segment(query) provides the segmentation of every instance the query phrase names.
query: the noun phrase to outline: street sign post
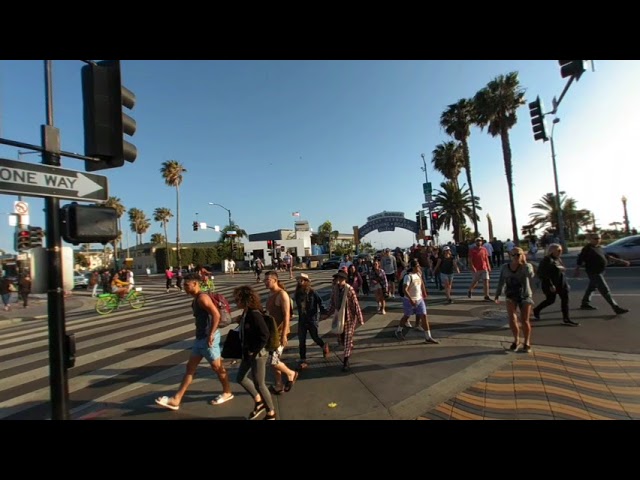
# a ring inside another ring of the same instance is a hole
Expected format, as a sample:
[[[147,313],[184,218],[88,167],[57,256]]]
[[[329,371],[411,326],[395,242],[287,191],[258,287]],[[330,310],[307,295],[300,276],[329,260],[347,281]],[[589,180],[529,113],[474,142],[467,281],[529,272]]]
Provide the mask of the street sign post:
[[[21,162],[0,158],[0,193],[5,193],[39,197],[52,197],[62,199],[100,203],[108,200],[108,182],[107,177],[81,172],[69,170],[47,165]]]

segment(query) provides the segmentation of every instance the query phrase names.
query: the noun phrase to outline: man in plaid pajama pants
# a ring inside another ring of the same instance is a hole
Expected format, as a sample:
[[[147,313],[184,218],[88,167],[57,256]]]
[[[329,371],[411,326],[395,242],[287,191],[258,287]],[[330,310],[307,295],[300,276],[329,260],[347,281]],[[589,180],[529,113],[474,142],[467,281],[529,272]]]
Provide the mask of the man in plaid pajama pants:
[[[358,322],[361,326],[364,322],[357,295],[353,288],[347,284],[348,277],[346,272],[342,271],[338,271],[333,277],[334,281],[328,312],[324,318],[331,317],[342,304],[343,296],[346,295],[344,331],[339,335],[340,341],[344,346],[344,350],[343,371],[349,371],[350,367],[349,361],[353,348],[353,339],[355,330]]]

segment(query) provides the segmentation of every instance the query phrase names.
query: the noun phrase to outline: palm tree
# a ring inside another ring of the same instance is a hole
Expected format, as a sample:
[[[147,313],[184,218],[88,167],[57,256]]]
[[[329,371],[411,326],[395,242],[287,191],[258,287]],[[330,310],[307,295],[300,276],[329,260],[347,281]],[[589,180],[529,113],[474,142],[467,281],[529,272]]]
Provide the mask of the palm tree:
[[[220,234],[219,243],[224,243],[226,239],[230,247],[231,255],[233,257],[234,246],[236,242],[236,238],[239,239],[247,237],[247,232],[236,224],[232,223],[221,230]],[[235,231],[236,235],[232,237],[226,234],[230,231]]]
[[[131,208],[128,212],[130,224],[131,231],[136,234],[136,247],[142,243],[142,235],[150,228],[150,223],[146,215],[143,211],[136,208]]]
[[[169,261],[169,252],[168,243],[167,224],[169,220],[173,215],[170,209],[162,207],[155,209],[154,214],[154,221],[159,222],[162,224],[164,232],[164,237],[165,249],[167,261]]]
[[[468,139],[470,135],[470,127],[475,121],[475,104],[471,100],[465,99],[460,99],[457,103],[451,104],[447,108],[442,114],[440,120],[440,124],[447,134],[452,136],[461,143],[464,157],[464,166],[471,197],[476,198],[474,192],[472,180],[469,148],[468,143]],[[476,204],[475,200],[470,206],[474,210],[472,218],[474,226],[474,234],[478,236],[478,228],[477,223],[479,219],[475,211]]]
[[[493,137],[500,136],[502,147],[505,171],[507,177],[509,198],[511,213],[512,232],[516,245],[518,241],[518,232],[513,191],[512,154],[510,144],[509,131],[517,122],[516,110],[525,103],[524,92],[520,85],[517,72],[511,72],[505,75],[500,75],[488,83],[486,87],[477,92],[474,98],[476,113],[476,124],[482,129],[488,126],[488,133]]]
[[[452,180],[440,184],[441,190],[435,191],[434,201],[436,205],[435,211],[439,213],[437,228],[442,227],[448,229],[452,228],[454,243],[464,239],[463,229],[465,225],[465,218],[473,219],[476,210],[482,210],[478,203],[479,199],[475,199],[476,207],[472,209],[472,197],[470,193],[470,189],[461,189],[454,184]]]
[[[122,235],[121,218],[126,211],[126,210],[119,197],[109,197],[104,203],[105,206],[110,207],[115,209],[117,214],[118,230],[118,238],[113,240],[114,252],[114,256],[116,264],[116,268],[118,267],[117,260],[117,244],[119,240],[120,250],[122,250],[122,245],[121,243]]]
[[[577,209],[577,202],[573,199],[561,194],[559,200],[560,208],[561,208],[565,226],[566,234],[570,241],[574,241],[580,229],[588,227],[592,220],[592,214],[589,210],[583,209]],[[539,202],[532,205],[532,208],[539,211],[528,214],[531,219],[530,226],[535,229],[549,227],[555,232],[559,232],[557,219],[558,219],[556,198],[554,193],[547,193],[541,198]]]
[[[332,225],[330,221],[326,221],[318,227],[318,237],[321,244],[328,243],[329,255],[331,256],[333,244],[337,238],[340,232],[332,230]]]
[[[459,188],[458,178],[465,164],[464,159],[464,153],[460,144],[453,141],[446,142],[436,146],[432,153],[432,162],[435,170],[440,172],[448,180],[452,181],[458,190]]]
[[[158,245],[165,244],[166,240],[166,238],[163,234],[157,233],[153,233],[150,238],[150,242],[155,245]]]
[[[180,239],[180,213],[179,192],[179,188],[183,180],[183,174],[188,171],[177,160],[169,160],[162,163],[162,166],[160,170],[166,185],[176,188],[176,219],[177,217],[176,225],[177,263],[181,266]]]

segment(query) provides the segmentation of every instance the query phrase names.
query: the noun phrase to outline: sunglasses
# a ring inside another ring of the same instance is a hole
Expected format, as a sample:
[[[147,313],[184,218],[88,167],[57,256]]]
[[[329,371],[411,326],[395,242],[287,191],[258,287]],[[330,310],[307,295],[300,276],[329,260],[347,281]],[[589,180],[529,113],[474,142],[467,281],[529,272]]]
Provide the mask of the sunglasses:
[[[521,253],[514,253],[516,254],[511,254],[511,257],[518,257],[522,255]]]

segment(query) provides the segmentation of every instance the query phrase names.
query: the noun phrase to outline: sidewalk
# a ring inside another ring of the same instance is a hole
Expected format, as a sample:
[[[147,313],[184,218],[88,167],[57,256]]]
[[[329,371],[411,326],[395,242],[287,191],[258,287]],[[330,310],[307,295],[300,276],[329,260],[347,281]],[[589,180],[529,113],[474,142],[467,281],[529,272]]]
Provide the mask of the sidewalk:
[[[19,302],[17,294],[13,294],[11,301],[11,311],[5,311],[0,308],[0,329],[21,322],[48,319],[47,294],[33,294],[28,296],[28,307],[24,309],[21,299]],[[65,303],[65,312],[68,313],[73,311],[89,309],[95,304],[95,299],[84,293],[75,292],[64,299]]]
[[[438,315],[438,323],[432,326],[432,334],[442,342],[438,345],[425,344],[421,332],[405,330],[406,340],[398,341],[393,334],[401,313],[397,310],[385,315],[375,315],[356,331],[356,344],[352,358],[352,370],[346,374],[341,371],[342,351],[335,346],[331,335],[322,335],[333,343],[330,359],[323,359],[319,348],[310,342],[308,346],[309,368],[302,371],[291,392],[274,397],[278,419],[291,420],[539,419],[640,419],[640,356],[579,349],[538,346],[529,354],[509,352],[508,347],[512,340],[502,309],[477,302],[461,302],[451,315]],[[254,402],[235,381],[237,365],[226,362],[235,398],[224,404],[212,407],[208,402],[221,391],[218,379],[203,362],[178,411],[170,411],[154,404],[155,397],[173,394],[181,381],[187,357],[186,351],[183,363],[102,397],[72,412],[73,419],[245,419]],[[297,359],[297,340],[292,340],[284,356],[285,363],[293,368]]]

